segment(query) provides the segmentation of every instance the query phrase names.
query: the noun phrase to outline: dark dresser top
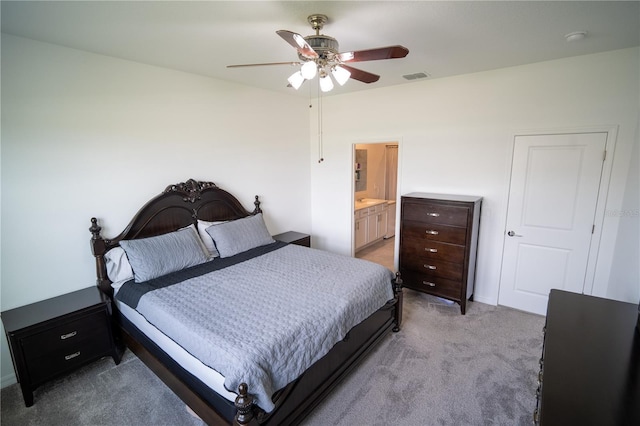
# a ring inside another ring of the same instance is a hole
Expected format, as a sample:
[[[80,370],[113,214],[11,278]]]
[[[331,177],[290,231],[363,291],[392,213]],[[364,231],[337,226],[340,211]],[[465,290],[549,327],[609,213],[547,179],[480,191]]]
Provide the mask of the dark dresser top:
[[[97,287],[90,287],[69,293],[2,312],[2,320],[6,331],[11,332],[80,310],[104,302],[102,295]]]
[[[451,194],[432,193],[418,192],[414,192],[402,195],[402,197],[419,198],[431,199],[435,199],[447,201],[470,202],[474,203],[482,199],[482,197],[478,196],[461,195]]]
[[[640,337],[635,328],[638,316],[638,305],[551,289],[548,308],[544,352],[544,370],[541,406],[541,422],[542,426],[555,425],[569,426],[574,425],[640,425]]]

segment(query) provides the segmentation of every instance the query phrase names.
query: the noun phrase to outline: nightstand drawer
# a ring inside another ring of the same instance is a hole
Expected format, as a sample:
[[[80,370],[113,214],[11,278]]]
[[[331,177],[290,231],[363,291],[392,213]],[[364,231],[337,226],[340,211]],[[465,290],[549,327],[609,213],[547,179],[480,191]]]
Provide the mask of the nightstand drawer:
[[[31,383],[36,385],[67,371],[73,369],[110,352],[110,342],[104,333],[99,333],[80,340],[76,341],[74,345],[69,345],[68,347],[42,353],[40,357],[36,357],[30,360],[28,367]]]
[[[109,325],[106,310],[102,310],[41,332],[24,338],[22,342],[23,349],[26,359],[34,359],[39,357],[46,353],[50,353],[77,347],[79,341],[82,341],[94,335],[99,335],[108,342]]]
[[[404,221],[402,228],[402,237],[403,241],[418,241],[431,240],[461,245],[466,244],[466,239],[467,233],[465,228],[447,226],[436,224],[429,224],[413,221]]]
[[[455,226],[466,227],[469,213],[469,209],[465,207],[459,207],[434,203],[421,203],[405,202],[403,206],[403,219],[408,220],[420,221],[427,223],[434,223]]]

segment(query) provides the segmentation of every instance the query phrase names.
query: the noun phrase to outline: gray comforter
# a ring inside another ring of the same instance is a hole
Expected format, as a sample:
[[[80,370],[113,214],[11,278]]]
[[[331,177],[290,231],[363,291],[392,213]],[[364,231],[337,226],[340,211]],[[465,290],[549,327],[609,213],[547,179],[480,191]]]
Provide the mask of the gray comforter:
[[[358,259],[293,245],[286,246],[236,264],[145,293],[139,300],[137,310],[151,323],[204,363],[224,376],[226,389],[236,391],[240,383],[246,382],[258,405],[269,413],[274,407],[271,397],[274,392],[290,383],[341,340],[351,328],[361,322],[394,297],[391,284],[394,275],[385,267]]]

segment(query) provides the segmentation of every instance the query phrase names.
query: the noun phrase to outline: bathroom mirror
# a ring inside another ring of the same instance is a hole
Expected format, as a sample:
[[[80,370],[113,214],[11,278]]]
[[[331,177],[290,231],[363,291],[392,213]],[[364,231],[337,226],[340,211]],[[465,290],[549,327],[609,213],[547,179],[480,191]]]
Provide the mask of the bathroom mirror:
[[[355,192],[365,191],[367,188],[367,149],[356,149],[355,152]]]

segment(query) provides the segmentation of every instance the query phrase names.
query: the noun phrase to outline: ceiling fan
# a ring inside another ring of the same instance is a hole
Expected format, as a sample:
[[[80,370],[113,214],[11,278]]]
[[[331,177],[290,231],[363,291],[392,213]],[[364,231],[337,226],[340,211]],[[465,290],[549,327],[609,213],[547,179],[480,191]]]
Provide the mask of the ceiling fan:
[[[280,30],[275,32],[297,50],[299,61],[232,65],[226,67],[231,68],[277,65],[289,65],[300,66],[300,70],[296,72],[288,78],[289,84],[297,90],[306,80],[310,80],[319,75],[320,89],[325,92],[332,90],[334,86],[331,77],[342,86],[351,78],[366,83],[372,83],[378,81],[381,76],[352,67],[346,64],[376,60],[402,58],[408,54],[409,50],[403,46],[397,45],[386,47],[340,53],[338,41],[332,37],[320,34],[320,31],[328,20],[327,15],[317,14],[312,14],[307,19],[316,33],[305,37],[287,30]]]

